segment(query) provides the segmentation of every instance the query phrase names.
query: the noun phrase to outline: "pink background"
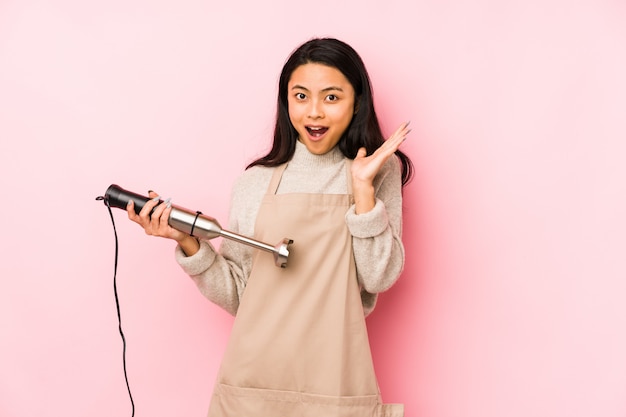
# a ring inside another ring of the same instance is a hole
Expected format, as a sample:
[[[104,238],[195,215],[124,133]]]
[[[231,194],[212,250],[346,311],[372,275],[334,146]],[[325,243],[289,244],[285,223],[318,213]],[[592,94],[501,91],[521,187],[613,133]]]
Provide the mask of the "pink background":
[[[49,416],[131,416],[124,382],[112,284],[114,240],[109,217],[102,203],[94,201],[112,182],[144,194],[150,187],[188,208],[202,210],[226,224],[231,184],[246,164],[269,147],[278,73],[291,49],[313,36],[336,36],[350,43],[362,54],[373,80],[378,111],[386,134],[410,118],[414,131],[403,147],[416,164],[416,178],[405,191],[406,270],[396,286],[381,297],[378,309],[367,322],[384,400],[406,403],[406,417],[625,416],[626,408],[626,5],[619,0],[409,1],[332,0],[251,2],[167,1],[1,0],[0,5],[0,110],[2,217],[0,304],[0,415],[14,417]],[[139,416],[204,416],[232,319],[203,298],[173,260],[171,242],[149,238],[116,209],[120,245],[119,292],[128,348],[129,377]]]

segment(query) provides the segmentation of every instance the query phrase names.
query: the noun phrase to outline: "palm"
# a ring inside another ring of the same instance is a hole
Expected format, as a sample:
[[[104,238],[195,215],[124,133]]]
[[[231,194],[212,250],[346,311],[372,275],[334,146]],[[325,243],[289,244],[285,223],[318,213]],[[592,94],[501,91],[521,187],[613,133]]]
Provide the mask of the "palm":
[[[408,128],[408,121],[397,129],[375,152],[368,156],[366,154],[365,148],[361,148],[358,152],[353,162],[351,169],[353,180],[366,183],[372,183],[377,174],[388,159],[399,147],[410,131]]]

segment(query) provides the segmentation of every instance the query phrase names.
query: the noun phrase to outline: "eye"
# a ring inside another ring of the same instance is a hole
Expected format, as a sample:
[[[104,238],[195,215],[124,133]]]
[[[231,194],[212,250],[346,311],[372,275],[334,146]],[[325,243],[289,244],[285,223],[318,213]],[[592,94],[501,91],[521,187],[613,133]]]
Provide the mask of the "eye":
[[[299,92],[295,94],[295,98],[298,100],[302,100],[306,99],[306,95],[303,93]]]
[[[333,94],[331,94],[327,96],[327,100],[333,102],[331,101],[336,101],[340,98]]]

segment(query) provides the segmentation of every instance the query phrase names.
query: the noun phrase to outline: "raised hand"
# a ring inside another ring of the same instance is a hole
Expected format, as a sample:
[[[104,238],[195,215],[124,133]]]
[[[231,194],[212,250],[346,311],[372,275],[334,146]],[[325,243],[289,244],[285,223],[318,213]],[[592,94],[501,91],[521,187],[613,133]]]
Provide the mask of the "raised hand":
[[[373,183],[374,179],[382,167],[388,159],[399,147],[406,139],[407,135],[411,131],[408,127],[409,121],[401,125],[375,152],[367,157],[365,148],[360,148],[352,164],[351,172],[353,183],[353,190],[355,201],[357,214],[363,213],[372,209],[375,204],[375,199]]]

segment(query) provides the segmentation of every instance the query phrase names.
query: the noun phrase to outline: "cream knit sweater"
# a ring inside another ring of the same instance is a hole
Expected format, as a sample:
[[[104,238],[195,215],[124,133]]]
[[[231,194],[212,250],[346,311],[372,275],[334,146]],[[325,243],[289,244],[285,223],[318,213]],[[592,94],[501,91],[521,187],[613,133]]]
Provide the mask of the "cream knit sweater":
[[[375,180],[376,205],[370,212],[357,215],[353,204],[344,217],[353,238],[353,249],[365,315],[369,314],[375,306],[377,294],[390,288],[400,275],[404,264],[404,251],[401,239],[402,217],[402,202],[400,166],[397,158],[391,157],[382,168]],[[253,264],[253,248],[224,238],[218,253],[208,241],[201,241],[200,250],[192,256],[186,257],[179,246],[175,252],[176,259],[183,269],[195,282],[203,295],[235,316],[241,298]],[[297,142],[296,150],[283,175],[277,193],[279,194],[296,192],[305,193],[347,194],[345,158],[337,147],[323,155],[312,155],[303,144]],[[274,169],[257,166],[245,171],[235,183],[232,194],[228,230],[246,236],[254,237],[255,222],[261,201],[266,192]]]

